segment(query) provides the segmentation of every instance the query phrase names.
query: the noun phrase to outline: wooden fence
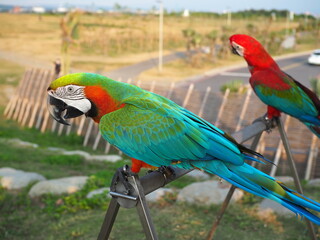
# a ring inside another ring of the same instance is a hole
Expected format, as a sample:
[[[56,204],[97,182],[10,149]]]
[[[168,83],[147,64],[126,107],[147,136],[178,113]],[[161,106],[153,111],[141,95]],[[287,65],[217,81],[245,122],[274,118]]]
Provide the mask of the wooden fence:
[[[23,126],[39,129],[41,132],[50,131],[55,132],[59,135],[68,135],[72,132],[83,137],[83,145],[91,147],[95,150],[102,149],[105,153],[109,153],[112,149],[109,143],[103,140],[99,132],[98,125],[91,120],[83,116],[70,120],[71,126],[67,126],[59,124],[51,118],[49,113],[46,108],[46,101],[47,96],[46,91],[49,84],[55,77],[53,73],[47,70],[35,69],[29,69],[24,74],[18,86],[15,94],[10,101],[5,109],[4,114],[7,119],[13,119]],[[202,92],[197,90],[194,84],[184,87],[178,87],[174,84],[163,86],[159,82],[145,83],[137,80],[134,84],[152,92],[162,95],[174,101],[224,130],[228,132],[234,132],[249,124],[255,119],[265,113],[266,108],[261,102],[252,92],[250,88],[243,94],[231,94],[229,90],[222,94],[212,92],[209,86]],[[320,160],[318,157],[319,140],[310,131],[297,120],[287,116],[285,119],[285,126],[293,152],[294,158],[298,167],[300,177],[307,180],[320,177]],[[270,134],[264,133],[258,147],[258,151],[265,155],[268,159],[273,159],[277,166],[277,168],[271,165],[262,166],[258,165],[261,169],[273,175],[285,175],[289,173],[289,169],[287,165],[286,159],[278,132],[275,130]],[[132,83],[131,78],[125,82]]]

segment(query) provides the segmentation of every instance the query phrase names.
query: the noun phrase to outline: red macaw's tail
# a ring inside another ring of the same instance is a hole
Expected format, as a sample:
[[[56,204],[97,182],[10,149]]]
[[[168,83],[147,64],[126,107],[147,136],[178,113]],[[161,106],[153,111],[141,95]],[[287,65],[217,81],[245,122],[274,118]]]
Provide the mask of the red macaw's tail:
[[[320,212],[320,203],[317,202],[288,188],[284,184],[272,177],[251,166],[246,163],[240,166],[223,163],[225,162],[214,160],[216,161],[209,161],[206,163],[195,164],[195,166],[207,171],[215,174],[228,181],[237,187],[256,195],[276,201],[285,207],[297,214],[305,217],[316,224],[320,225],[320,218],[307,210],[307,208]]]
[[[142,169],[140,168],[155,169],[158,167],[155,167],[144,162],[134,158],[131,158],[132,163],[131,170],[132,172],[137,173]]]

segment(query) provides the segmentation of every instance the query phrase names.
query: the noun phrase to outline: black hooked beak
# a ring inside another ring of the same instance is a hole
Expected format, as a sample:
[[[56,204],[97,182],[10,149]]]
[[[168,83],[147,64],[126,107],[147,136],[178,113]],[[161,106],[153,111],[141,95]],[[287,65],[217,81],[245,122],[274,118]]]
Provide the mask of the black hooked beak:
[[[240,56],[240,55],[237,51],[235,47],[231,45],[231,51],[232,53]]]
[[[52,117],[58,122],[65,125],[71,125],[65,120],[67,119],[77,117],[83,115],[84,113],[76,108],[71,106],[69,106],[64,102],[61,100],[54,97],[49,94],[47,98],[47,103],[48,109]],[[66,114],[63,116],[64,112]]]

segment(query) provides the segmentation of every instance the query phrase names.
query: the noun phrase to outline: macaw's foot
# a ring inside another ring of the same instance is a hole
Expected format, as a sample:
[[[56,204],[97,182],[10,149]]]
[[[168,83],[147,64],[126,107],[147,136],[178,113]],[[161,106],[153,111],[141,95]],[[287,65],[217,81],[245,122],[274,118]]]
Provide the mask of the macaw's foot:
[[[277,118],[281,116],[281,112],[277,109],[273,107],[268,105],[267,110],[267,116],[269,119],[273,119],[273,118],[277,117]]]
[[[163,174],[163,175],[167,180],[173,178],[175,176],[175,172],[173,168],[170,166],[160,166],[157,171],[158,171]]]
[[[276,117],[269,118],[267,113],[266,113],[263,118],[264,121],[266,126],[266,130],[265,130],[267,133],[271,133],[273,128],[275,127],[276,123],[275,121]]]
[[[271,132],[273,127],[276,125],[275,120],[281,116],[281,112],[275,108],[271,106],[268,105],[267,112],[264,117],[264,121],[265,121],[267,127],[266,131],[269,133]]]
[[[121,168],[118,168],[117,171],[113,177],[111,184],[110,190],[112,191],[116,191],[116,187],[118,184],[122,184],[124,188],[125,189],[123,193],[127,195],[128,195],[132,192],[133,188],[129,182],[128,181],[128,177],[134,175],[132,174],[135,174],[130,171],[130,167],[127,165],[126,165]]]

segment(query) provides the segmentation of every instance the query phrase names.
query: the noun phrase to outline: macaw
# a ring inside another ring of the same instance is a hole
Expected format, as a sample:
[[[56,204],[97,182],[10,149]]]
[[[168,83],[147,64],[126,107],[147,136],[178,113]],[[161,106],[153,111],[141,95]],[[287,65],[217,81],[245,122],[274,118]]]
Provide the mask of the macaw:
[[[280,116],[280,112],[283,112],[291,116],[296,118],[306,125],[319,139],[320,137],[320,101],[314,92],[309,89],[281,70],[274,60],[257,40],[250,36],[242,34],[231,35],[229,39],[232,50],[232,52],[243,57],[246,60],[251,76],[249,81],[251,86],[258,97],[268,106],[267,111],[267,117],[270,119]]]
[[[53,81],[48,88],[48,108],[54,119],[63,124],[68,124],[67,119],[76,117],[83,114],[99,122],[99,128],[103,138],[129,156],[137,159],[156,167],[173,165],[180,168],[189,169],[197,168],[212,174],[215,174],[238,187],[256,195],[276,201],[296,213],[303,216],[320,225],[320,218],[310,212],[305,208],[309,208],[316,211],[320,211],[320,204],[288,188],[282,183],[246,163],[245,160],[263,162],[263,156],[239,144],[229,135],[208,122],[170,100],[161,96],[126,83],[115,81],[107,77],[91,73],[75,73],[64,76]]]

